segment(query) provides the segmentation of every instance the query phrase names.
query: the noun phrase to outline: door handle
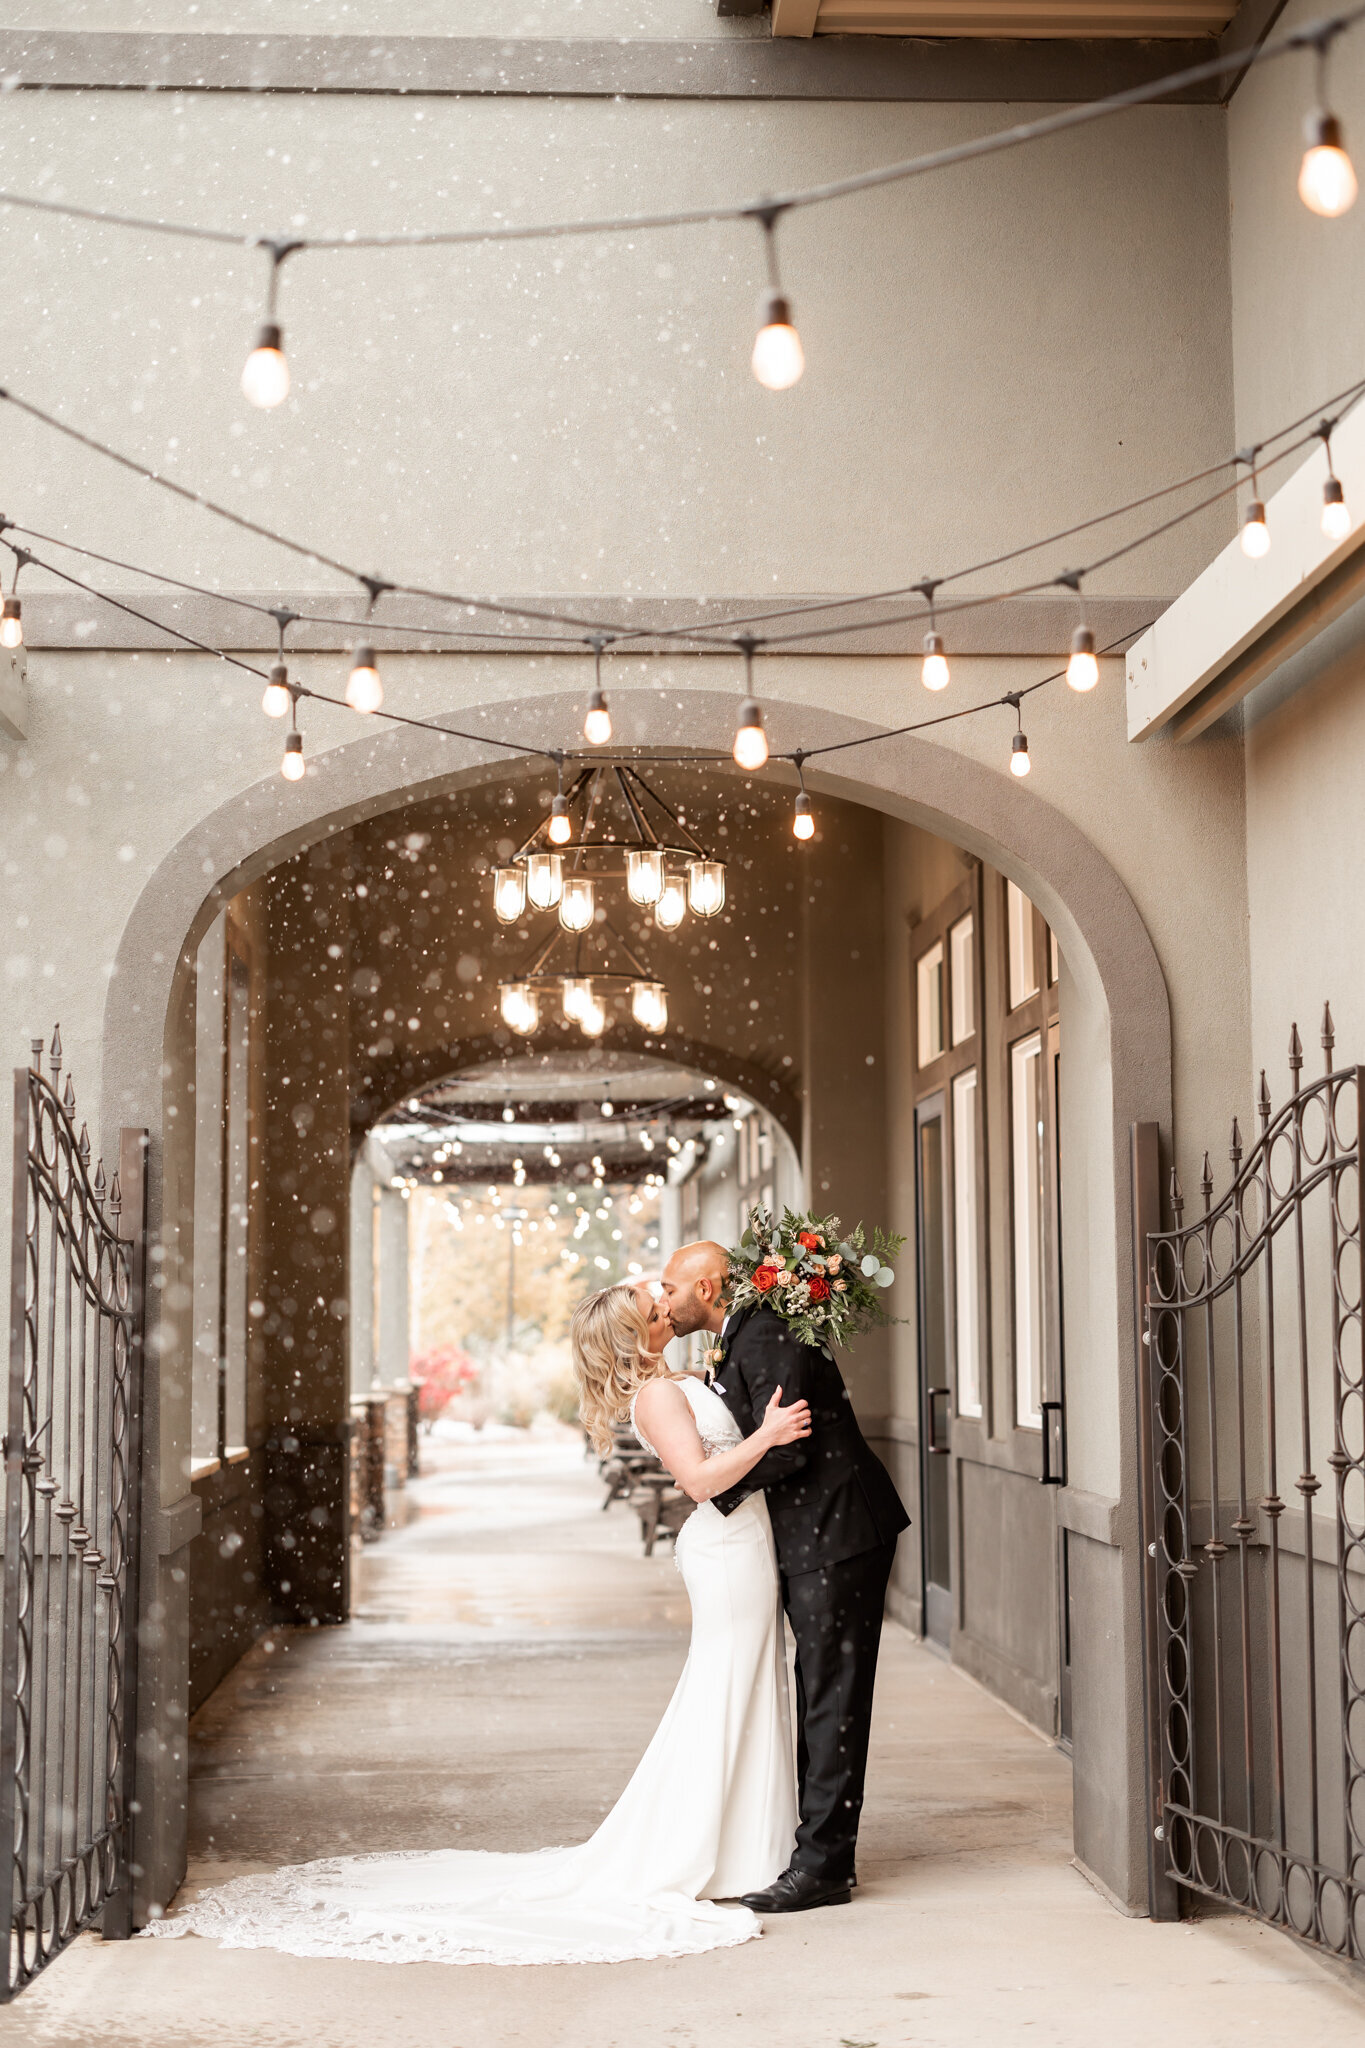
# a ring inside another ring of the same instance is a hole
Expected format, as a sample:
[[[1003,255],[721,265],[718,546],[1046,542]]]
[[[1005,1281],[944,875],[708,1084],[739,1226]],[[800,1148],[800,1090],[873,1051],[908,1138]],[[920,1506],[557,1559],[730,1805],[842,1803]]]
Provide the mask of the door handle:
[[[1042,1469],[1040,1477],[1042,1485],[1066,1485],[1065,1435],[1063,1405],[1061,1401],[1053,1400],[1040,1402],[1040,1412],[1042,1427]],[[1055,1445],[1056,1454],[1055,1462],[1052,1453]]]
[[[936,1405],[939,1401],[947,1403],[950,1398],[951,1390],[947,1387],[928,1388],[926,1393],[929,1430],[928,1452],[933,1455],[949,1455],[951,1447],[947,1440],[947,1409],[944,1410],[944,1440],[940,1440],[938,1429],[938,1411]]]

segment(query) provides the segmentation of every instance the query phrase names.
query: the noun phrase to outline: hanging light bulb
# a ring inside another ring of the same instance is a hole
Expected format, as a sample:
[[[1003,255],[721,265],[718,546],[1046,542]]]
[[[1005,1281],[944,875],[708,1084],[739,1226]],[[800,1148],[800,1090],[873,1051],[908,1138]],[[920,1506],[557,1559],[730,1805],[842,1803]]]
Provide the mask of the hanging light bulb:
[[[1324,483],[1321,528],[1324,536],[1334,543],[1338,543],[1348,537],[1352,528],[1351,514],[1344,500],[1344,495],[1340,481],[1335,475],[1330,475]]]
[[[563,857],[557,853],[535,852],[528,856],[526,862],[526,885],[528,898],[534,907],[543,910],[554,907],[560,901],[563,879]]]
[[[560,845],[567,844],[572,836],[572,825],[569,813],[567,799],[560,793],[553,800],[547,831],[548,837],[553,844]]]
[[[0,644],[9,649],[15,649],[23,644],[21,602],[16,595],[4,599],[0,607]]]
[[[924,656],[921,672],[921,679],[924,686],[934,693],[948,687],[950,676],[942,638],[936,631],[929,631],[924,638]]]
[[[1093,631],[1087,625],[1078,625],[1073,633],[1070,656],[1065,678],[1073,690],[1084,693],[1095,687],[1100,677],[1095,652]]]
[[[538,992],[526,981],[503,983],[500,993],[500,1008],[503,1021],[518,1035],[528,1036],[536,1030],[539,1019]]]
[[[584,724],[584,738],[591,745],[604,745],[611,739],[612,729],[610,717],[604,693],[599,689],[595,689],[590,696]]]
[[[796,797],[792,830],[795,838],[804,841],[814,837],[815,825],[810,797],[803,788]]]
[[[359,714],[372,714],[382,706],[384,695],[382,681],[378,672],[373,648],[365,644],[356,646],[345,692],[346,703]]]
[[[1010,767],[1012,774],[1018,778],[1026,777],[1030,772],[1031,766],[1027,739],[1022,730],[1016,732],[1012,739]]]
[[[1243,518],[1240,536],[1241,546],[1244,554],[1253,559],[1261,559],[1269,551],[1270,543],[1264,502],[1254,497],[1248,504]]]
[[[287,682],[287,669],[283,663],[277,663],[271,668],[269,681],[262,697],[262,709],[268,717],[277,718],[288,715],[293,705],[293,698]]]
[[[717,860],[694,859],[687,864],[687,893],[689,906],[694,913],[705,918],[716,915],[723,907],[725,900],[725,865]]]
[[[655,922],[658,928],[665,931],[676,930],[681,923],[686,909],[687,896],[683,878],[675,873],[666,876],[654,913]]]
[[[758,382],[769,390],[778,391],[790,388],[801,378],[805,365],[803,348],[793,320],[790,302],[780,292],[765,294],[760,303],[760,323],[751,358],[751,367]]]
[[[736,765],[750,772],[760,770],[768,761],[769,751],[761,707],[751,696],[741,704],[732,752]]]
[[[259,327],[242,373],[241,388],[248,401],[259,408],[271,409],[281,404],[288,395],[290,387],[290,373],[283,347],[282,327],[272,322],[266,322]]]
[[[497,867],[494,872],[494,908],[499,921],[504,924],[514,923],[522,916],[526,900],[527,880],[524,868],[518,864]]]
[[[591,981],[585,978],[567,977],[562,982],[561,993],[562,1013],[567,1022],[578,1021],[584,1008],[591,1003],[593,995]]]
[[[657,902],[664,883],[664,854],[658,847],[627,851],[627,882],[629,898],[640,907],[649,907]]]
[[[605,1030],[608,1020],[606,1007],[602,1000],[593,993],[579,1010],[577,1021],[580,1029],[588,1038],[599,1038]]]
[[[632,1014],[636,1022],[646,1031],[656,1035],[663,1033],[667,1024],[667,1000],[664,985],[660,982],[637,981],[632,984]]]
[[[571,932],[583,932],[593,924],[595,907],[594,896],[594,884],[592,878],[584,875],[572,875],[564,879],[559,904],[559,919],[564,929]]]
[[[303,753],[303,744],[302,735],[295,729],[286,735],[285,749],[281,765],[282,776],[287,780],[296,781],[304,777],[306,769]]]
[[[782,208],[767,208],[757,214],[764,231],[769,288],[760,300],[758,330],[751,358],[753,374],[761,385],[773,391],[789,388],[799,381],[805,366],[802,345],[794,323],[791,305],[783,291],[777,264],[775,226]]]
[[[1333,115],[1318,108],[1305,121],[1306,149],[1300,167],[1297,189],[1300,199],[1308,209],[1324,218],[1337,218],[1349,211],[1358,197],[1358,181],[1345,146],[1340,121]]]

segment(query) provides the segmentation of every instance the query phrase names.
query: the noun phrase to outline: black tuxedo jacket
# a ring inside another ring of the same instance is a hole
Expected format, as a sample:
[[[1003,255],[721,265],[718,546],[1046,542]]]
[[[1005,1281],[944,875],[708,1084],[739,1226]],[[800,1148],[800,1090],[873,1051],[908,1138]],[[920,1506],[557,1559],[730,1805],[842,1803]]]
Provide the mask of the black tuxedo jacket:
[[[784,1406],[804,1398],[811,1408],[811,1434],[805,1440],[771,1449],[735,1487],[715,1497],[714,1506],[727,1515],[758,1490],[766,1493],[780,1570],[788,1578],[839,1562],[891,1543],[910,1521],[888,1473],[862,1436],[844,1380],[829,1350],[801,1343],[775,1311],[761,1306],[743,1312],[727,1325],[714,1383],[747,1438],[756,1430],[773,1392],[781,1386]]]

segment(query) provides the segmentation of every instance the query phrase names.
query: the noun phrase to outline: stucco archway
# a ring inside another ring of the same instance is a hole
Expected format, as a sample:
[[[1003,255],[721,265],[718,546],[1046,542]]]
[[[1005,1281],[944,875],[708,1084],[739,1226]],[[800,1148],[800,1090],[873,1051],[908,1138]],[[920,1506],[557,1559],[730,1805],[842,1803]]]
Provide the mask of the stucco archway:
[[[1148,931],[1115,868],[1069,817],[1025,786],[948,747],[905,736],[833,758],[829,770],[807,773],[808,785],[917,825],[957,844],[1020,883],[1057,933],[1067,967],[1062,999],[1072,1069],[1068,1321],[1078,1367],[1070,1382],[1074,1525],[1097,1552],[1084,1602],[1110,1647],[1080,1674],[1084,1698],[1076,1739],[1078,1852],[1123,1902],[1138,1903],[1145,1892],[1131,1231],[1128,1136],[1133,1121],[1171,1122],[1171,1029],[1166,984]],[[292,853],[390,809],[487,779],[503,755],[494,746],[408,729],[372,730],[319,758],[316,773],[295,787],[274,778],[247,788],[201,821],[162,862],[143,890],[121,940],[105,1013],[102,1098],[107,1125],[144,1123],[152,1133],[152,1226],[169,1258],[178,1199],[175,1130],[166,1113],[177,1076],[176,1020],[201,936],[226,900]],[[158,1617],[147,1733],[149,1754],[165,1759],[147,1787],[145,1863],[150,1897],[164,1897],[179,1878],[180,1760],[177,1756],[179,1673],[173,1628]],[[614,703],[620,743],[727,754],[734,706],[730,692],[689,690],[681,700],[647,691],[619,693]],[[177,1606],[171,1558],[194,1525],[175,1521],[185,1482],[162,1448],[154,1305],[148,1387],[148,1491],[157,1499],[145,1583],[163,1618]],[[463,729],[482,722],[552,747],[571,723],[565,698],[546,694],[460,712]],[[799,712],[802,745],[854,739],[870,729],[855,719],[805,706]],[[784,707],[769,695],[774,744],[781,747]],[[395,1074],[395,1092],[414,1083]]]

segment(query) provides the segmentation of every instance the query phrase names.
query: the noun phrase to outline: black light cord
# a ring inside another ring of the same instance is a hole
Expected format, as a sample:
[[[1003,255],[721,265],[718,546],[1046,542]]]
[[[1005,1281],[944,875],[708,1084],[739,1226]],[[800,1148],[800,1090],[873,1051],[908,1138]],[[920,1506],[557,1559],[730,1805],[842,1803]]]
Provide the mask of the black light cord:
[[[1308,49],[1322,58],[1335,40],[1365,20],[1365,3],[1307,25],[1256,50],[1223,53],[1154,80],[982,136],[836,180],[754,200],[670,211],[552,222],[383,233],[277,237],[126,214],[0,190],[0,205],[141,232],[238,248],[269,250],[278,269],[277,252],[404,249],[553,240],[585,235],[622,234],[715,223],[758,220],[860,194],[1030,144]]]

